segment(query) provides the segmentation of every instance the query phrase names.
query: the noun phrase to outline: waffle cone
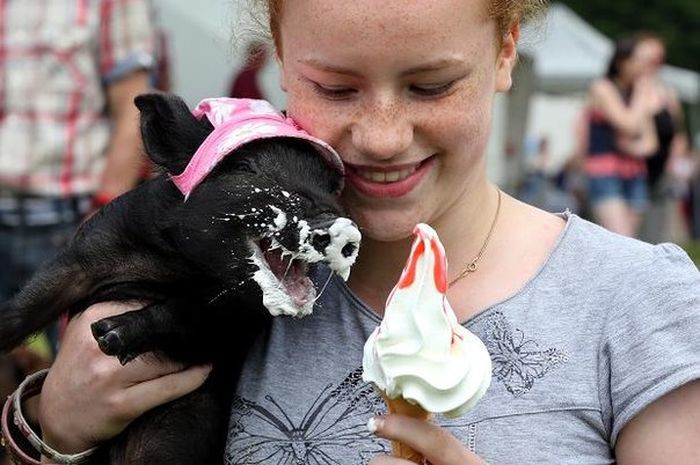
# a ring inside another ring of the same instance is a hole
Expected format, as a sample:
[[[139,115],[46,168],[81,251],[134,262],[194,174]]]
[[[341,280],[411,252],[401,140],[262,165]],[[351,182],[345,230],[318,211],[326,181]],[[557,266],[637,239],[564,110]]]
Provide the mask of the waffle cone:
[[[398,414],[407,416],[425,421],[430,421],[433,415],[419,406],[408,402],[402,399],[391,399],[384,396],[384,400],[387,406],[388,413],[394,414]],[[418,464],[425,464],[425,456],[410,447],[398,441],[392,441],[392,456],[411,461]]]

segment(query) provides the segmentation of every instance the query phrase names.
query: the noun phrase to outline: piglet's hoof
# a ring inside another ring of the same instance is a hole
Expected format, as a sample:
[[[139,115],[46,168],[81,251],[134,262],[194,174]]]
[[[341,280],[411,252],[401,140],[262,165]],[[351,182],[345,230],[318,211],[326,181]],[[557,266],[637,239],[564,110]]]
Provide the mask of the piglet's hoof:
[[[127,350],[126,342],[121,333],[124,328],[110,318],[106,318],[93,323],[91,326],[92,333],[100,348],[106,355],[117,356],[122,366],[135,358],[140,354]]]

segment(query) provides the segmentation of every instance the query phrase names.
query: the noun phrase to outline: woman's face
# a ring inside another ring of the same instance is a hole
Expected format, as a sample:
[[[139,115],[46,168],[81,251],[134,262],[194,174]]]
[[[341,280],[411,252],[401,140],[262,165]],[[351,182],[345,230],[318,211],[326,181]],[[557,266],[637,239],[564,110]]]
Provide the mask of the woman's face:
[[[489,134],[492,100],[495,92],[510,88],[510,73],[515,60],[516,29],[500,47],[495,35],[495,22],[486,17],[486,0],[423,0],[408,2],[401,0],[356,0],[352,2],[325,0],[295,0],[284,5],[280,24],[282,83],[288,95],[288,112],[300,125],[336,148],[347,165],[347,179],[343,202],[349,213],[361,226],[365,235],[377,240],[388,241],[409,237],[416,222],[438,222],[477,189],[485,187],[485,150]]]
[[[646,39],[641,41],[635,48],[634,57],[640,68],[640,72],[645,75],[654,76],[665,62],[665,47],[661,42],[655,39]]]
[[[639,55],[641,43],[638,43],[635,47],[631,55],[622,61],[620,67],[620,76],[625,83],[631,84],[645,73],[645,64],[643,58]]]

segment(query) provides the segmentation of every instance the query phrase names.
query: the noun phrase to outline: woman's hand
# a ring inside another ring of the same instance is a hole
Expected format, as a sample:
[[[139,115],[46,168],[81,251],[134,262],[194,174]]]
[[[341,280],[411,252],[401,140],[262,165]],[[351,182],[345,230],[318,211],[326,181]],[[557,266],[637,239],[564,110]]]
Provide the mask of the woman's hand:
[[[666,103],[666,101],[663,89],[656,81],[653,77],[647,76],[642,76],[635,81],[633,99],[635,100],[639,100],[647,115],[652,116],[663,109]]]
[[[376,435],[386,439],[399,441],[411,447],[422,454],[431,465],[483,465],[487,463],[468,450],[460,441],[438,425],[421,420],[401,415],[392,414],[375,418]],[[413,462],[384,455],[380,455],[370,460],[369,465],[409,465]]]
[[[94,446],[117,435],[131,422],[147,410],[180,397],[194,390],[204,382],[210,370],[208,366],[191,367],[186,369],[181,365],[146,354],[122,366],[116,357],[106,356],[99,348],[91,332],[90,323],[103,318],[140,308],[139,304],[104,303],[93,306],[71,320],[63,337],[60,350],[43,386],[39,406],[39,418],[45,442],[63,453],[77,453]]]

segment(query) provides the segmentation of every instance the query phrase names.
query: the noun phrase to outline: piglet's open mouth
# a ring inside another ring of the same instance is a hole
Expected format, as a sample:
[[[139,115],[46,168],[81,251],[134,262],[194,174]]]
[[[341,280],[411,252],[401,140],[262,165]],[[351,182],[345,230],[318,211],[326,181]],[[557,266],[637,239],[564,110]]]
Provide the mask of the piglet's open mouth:
[[[361,235],[355,224],[347,218],[341,217],[318,223],[313,228],[304,220],[298,220],[298,245],[292,252],[270,235],[249,242],[249,248],[252,254],[250,261],[257,268],[252,277],[262,291],[264,305],[272,315],[287,315],[302,317],[312,313],[317,294],[314,284],[308,276],[310,264],[322,262],[336,274],[346,280],[357,256]]]
[[[263,255],[271,271],[280,283],[281,283],[297,305],[302,306],[308,301],[309,294],[314,294],[314,288],[312,283],[308,276],[308,264],[301,259],[294,259],[292,255],[285,253],[285,249],[281,248],[272,249],[272,244],[270,240],[262,240],[259,245],[263,251]]]
[[[282,246],[276,241],[269,239],[263,239],[259,241],[249,243],[252,254],[251,260],[258,269],[252,276],[263,292],[263,304],[273,316],[286,315],[301,317],[311,313],[316,295],[316,291],[313,282],[308,278],[309,264],[301,258],[296,258],[294,254]]]

